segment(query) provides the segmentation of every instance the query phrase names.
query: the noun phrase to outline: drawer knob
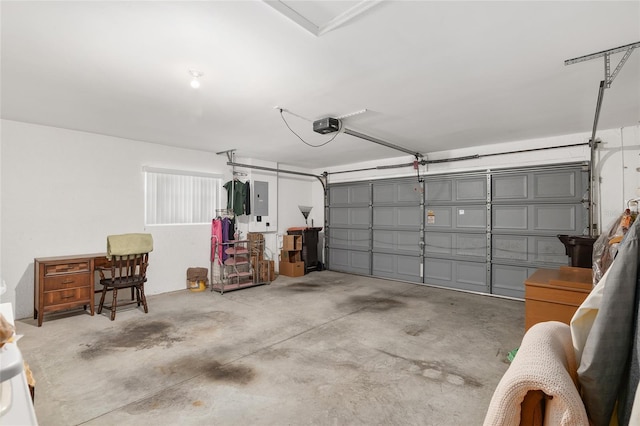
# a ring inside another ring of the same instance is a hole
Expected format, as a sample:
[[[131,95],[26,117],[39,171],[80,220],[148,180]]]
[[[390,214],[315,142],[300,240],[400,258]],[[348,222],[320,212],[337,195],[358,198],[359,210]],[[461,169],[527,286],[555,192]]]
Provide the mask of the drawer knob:
[[[74,282],[74,280],[72,279],[67,279],[62,282],[64,284],[69,284]]]

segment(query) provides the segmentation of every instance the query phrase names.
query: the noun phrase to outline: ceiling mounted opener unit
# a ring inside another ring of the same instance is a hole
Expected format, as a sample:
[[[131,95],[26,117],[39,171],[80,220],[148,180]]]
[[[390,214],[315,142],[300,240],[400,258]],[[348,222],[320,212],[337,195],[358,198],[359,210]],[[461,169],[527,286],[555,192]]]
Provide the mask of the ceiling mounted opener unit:
[[[375,143],[409,154],[418,158],[423,158],[423,155],[419,153],[403,147],[366,135],[344,127],[342,131],[346,134],[366,140]],[[338,118],[326,117],[313,122],[313,130],[318,133],[322,134],[326,134],[340,131],[340,121]]]
[[[313,130],[318,133],[322,134],[326,134],[336,132],[340,130],[340,121],[336,118],[327,117],[313,122]]]

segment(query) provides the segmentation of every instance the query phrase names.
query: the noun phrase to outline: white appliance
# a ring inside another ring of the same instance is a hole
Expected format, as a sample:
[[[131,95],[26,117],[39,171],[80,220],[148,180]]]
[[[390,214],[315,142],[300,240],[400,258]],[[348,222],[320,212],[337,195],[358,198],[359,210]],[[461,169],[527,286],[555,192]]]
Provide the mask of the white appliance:
[[[37,421],[29,389],[27,384],[22,355],[16,342],[5,344],[0,350],[0,425],[25,426],[37,426]],[[0,312],[9,323],[14,324],[13,310],[11,303],[0,303]]]

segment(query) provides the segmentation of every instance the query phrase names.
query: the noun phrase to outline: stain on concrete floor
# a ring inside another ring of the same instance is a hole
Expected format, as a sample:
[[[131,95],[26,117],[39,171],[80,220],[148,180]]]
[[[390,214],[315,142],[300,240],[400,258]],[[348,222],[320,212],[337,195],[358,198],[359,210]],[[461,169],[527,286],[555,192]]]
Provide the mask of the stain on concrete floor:
[[[315,282],[295,282],[281,287],[276,287],[277,291],[296,292],[306,292],[322,290],[323,286],[322,284]]]
[[[454,367],[446,363],[438,361],[426,361],[407,358],[402,356],[378,349],[378,351],[394,358],[406,361],[419,368],[420,374],[428,379],[440,382],[447,382],[451,384],[460,386],[483,387],[484,385],[476,379],[460,371]]]
[[[226,364],[222,364],[216,361],[208,361],[203,367],[204,376],[211,380],[237,384],[242,385],[247,385],[255,378],[256,372],[250,367],[242,365]]]
[[[283,286],[276,286],[272,287],[277,291],[284,292],[301,292],[320,291],[328,289],[334,286],[341,285],[345,284],[344,280],[338,279],[325,279],[323,280],[313,280],[297,281],[287,284]]]
[[[354,311],[359,310],[364,310],[378,312],[383,312],[399,308],[406,306],[406,303],[389,297],[378,297],[369,295],[365,296],[355,295],[350,296],[343,302],[338,303],[339,307]]]
[[[175,388],[168,388],[149,397],[128,405],[124,407],[124,411],[131,415],[146,415],[148,412],[156,410],[170,411],[177,410],[184,410],[185,406],[191,405],[201,407],[206,404],[202,399],[202,395],[192,395],[191,392],[187,392],[183,389],[179,390]]]
[[[419,336],[429,329],[428,325],[426,324],[411,324],[404,327],[403,330],[406,334],[412,336],[416,337]]]
[[[147,349],[157,346],[171,347],[175,343],[183,341],[184,337],[179,336],[173,324],[165,321],[151,321],[147,322],[136,322],[128,324],[121,330],[111,330],[102,332],[97,335],[97,339],[92,343],[84,344],[86,348],[79,353],[81,358],[87,360],[91,360],[118,349],[125,349],[132,348],[136,350]]]

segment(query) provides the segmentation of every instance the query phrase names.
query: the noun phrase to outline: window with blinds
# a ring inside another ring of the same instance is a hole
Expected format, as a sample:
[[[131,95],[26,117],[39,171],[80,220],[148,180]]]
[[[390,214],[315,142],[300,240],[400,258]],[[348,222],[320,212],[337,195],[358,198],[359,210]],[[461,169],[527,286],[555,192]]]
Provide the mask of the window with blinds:
[[[216,210],[221,208],[222,175],[173,170],[145,168],[145,225],[190,224],[197,224],[210,223],[216,214]]]

